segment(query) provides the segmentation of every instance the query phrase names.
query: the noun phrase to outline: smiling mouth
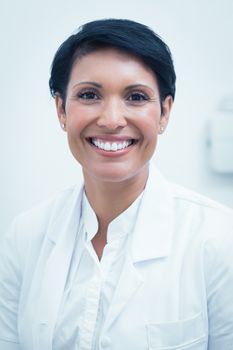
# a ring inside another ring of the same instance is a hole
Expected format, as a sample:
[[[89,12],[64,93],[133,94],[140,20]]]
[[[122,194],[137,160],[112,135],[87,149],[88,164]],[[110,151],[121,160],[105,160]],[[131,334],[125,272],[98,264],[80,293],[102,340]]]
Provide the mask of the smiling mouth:
[[[111,142],[109,141],[105,141],[101,139],[95,138],[88,138],[87,141],[92,145],[98,148],[99,149],[110,152],[116,152],[120,150],[122,150],[129,147],[130,146],[137,143],[139,141],[135,139],[129,139],[122,141],[115,141]]]

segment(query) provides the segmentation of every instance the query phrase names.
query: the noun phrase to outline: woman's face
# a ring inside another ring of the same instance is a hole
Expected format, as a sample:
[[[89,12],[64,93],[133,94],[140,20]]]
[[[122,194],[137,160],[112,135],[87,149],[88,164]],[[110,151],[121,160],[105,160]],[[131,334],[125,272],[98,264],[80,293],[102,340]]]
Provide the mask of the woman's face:
[[[82,167],[86,177],[91,177],[101,181],[116,182],[124,181],[147,173],[148,163],[154,152],[156,146],[158,134],[161,133],[161,127],[165,129],[167,124],[172,103],[172,97],[167,97],[163,104],[163,115],[161,109],[158,84],[153,72],[134,56],[117,50],[109,48],[96,51],[78,59],[73,67],[67,89],[67,96],[64,111],[62,107],[62,101],[60,97],[56,96],[56,104],[60,122],[65,124],[69,145],[72,153]]]

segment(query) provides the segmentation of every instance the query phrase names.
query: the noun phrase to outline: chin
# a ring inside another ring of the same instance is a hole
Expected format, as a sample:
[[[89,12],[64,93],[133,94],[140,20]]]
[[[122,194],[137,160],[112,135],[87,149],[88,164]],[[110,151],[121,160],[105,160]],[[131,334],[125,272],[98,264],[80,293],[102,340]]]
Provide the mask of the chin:
[[[116,169],[112,169],[110,170],[98,171],[92,172],[88,172],[88,175],[91,176],[97,180],[103,182],[111,182],[113,183],[122,182],[126,180],[132,176],[128,173],[130,172],[115,170]]]
[[[91,177],[97,180],[97,181],[113,183],[119,183],[132,180],[137,177],[140,176],[140,172],[144,177],[146,171],[148,167],[148,162],[147,164],[139,167],[128,167],[124,164],[121,166],[115,166],[112,164],[108,166],[102,167],[98,167],[94,169],[83,169],[84,175],[86,175],[90,178]]]

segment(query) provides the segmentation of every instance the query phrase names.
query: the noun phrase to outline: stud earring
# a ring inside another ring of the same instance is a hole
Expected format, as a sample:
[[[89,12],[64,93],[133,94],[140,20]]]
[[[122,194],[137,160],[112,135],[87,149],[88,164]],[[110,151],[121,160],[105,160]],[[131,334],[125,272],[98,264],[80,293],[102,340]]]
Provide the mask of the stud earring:
[[[162,125],[160,128],[160,133],[163,133],[165,129]]]
[[[62,123],[60,124],[62,129],[65,130],[65,125],[66,124]]]

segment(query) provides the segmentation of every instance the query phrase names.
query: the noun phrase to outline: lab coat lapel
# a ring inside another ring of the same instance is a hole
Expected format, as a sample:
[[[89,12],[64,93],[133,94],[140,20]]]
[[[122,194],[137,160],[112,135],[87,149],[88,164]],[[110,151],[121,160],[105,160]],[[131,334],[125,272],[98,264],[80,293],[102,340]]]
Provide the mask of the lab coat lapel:
[[[172,241],[173,221],[172,198],[168,183],[166,181],[154,166],[150,166],[150,173],[141,203],[138,217],[132,234],[129,239],[129,249],[121,275],[105,321],[104,330],[110,327],[129,301],[143,284],[143,278],[138,271],[136,263],[152,259],[163,258],[169,255]]]
[[[35,330],[34,344],[35,348],[39,350],[43,349],[52,350],[52,336],[55,325],[66,282],[69,273],[70,263],[75,249],[82,249],[83,246],[80,241],[80,237],[77,237],[81,208],[81,204],[82,190],[78,186],[67,201],[59,204],[57,208],[55,208],[53,217],[50,222],[47,238],[47,246],[53,244],[53,247],[44,268],[43,279],[38,283],[41,283],[41,287],[38,302],[38,327],[40,328]]]
[[[125,264],[124,264],[122,272],[115,292],[107,314],[106,320],[104,326],[104,330],[110,327],[114,321],[122,311],[128,302],[133,296],[139,288],[143,283],[143,281],[140,275],[135,268],[130,257],[131,256],[126,256]]]
[[[149,259],[162,258],[168,256],[171,249],[174,224],[173,197],[169,182],[165,180],[158,170],[152,165],[150,165],[150,173],[144,193],[139,213],[132,238],[131,251],[132,259],[134,263],[149,260]]]

